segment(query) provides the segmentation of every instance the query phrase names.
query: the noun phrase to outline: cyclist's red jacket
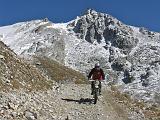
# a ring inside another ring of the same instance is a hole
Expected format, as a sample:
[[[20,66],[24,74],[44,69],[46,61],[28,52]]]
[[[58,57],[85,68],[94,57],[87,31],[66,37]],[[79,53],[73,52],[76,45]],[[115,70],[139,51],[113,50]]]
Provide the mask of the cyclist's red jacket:
[[[89,74],[88,78],[90,79],[92,77],[93,80],[104,80],[105,78],[105,76],[103,70],[100,68],[93,68]]]

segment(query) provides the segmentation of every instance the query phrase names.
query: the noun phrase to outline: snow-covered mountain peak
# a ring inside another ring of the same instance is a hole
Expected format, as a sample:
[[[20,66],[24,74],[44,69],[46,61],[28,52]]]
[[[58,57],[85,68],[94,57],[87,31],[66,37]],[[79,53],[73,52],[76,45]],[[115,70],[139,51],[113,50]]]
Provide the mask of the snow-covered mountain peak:
[[[102,43],[104,46],[110,43],[114,46],[124,50],[125,52],[132,48],[137,44],[139,40],[136,38],[135,34],[140,34],[138,28],[134,27],[128,26],[124,24],[115,18],[107,14],[101,13],[99,13],[93,10],[88,10],[83,16],[77,17],[79,18],[72,22],[67,26],[71,27],[76,34],[76,35],[79,39],[83,39],[91,43],[95,43],[96,42],[100,44]],[[122,42],[123,46],[121,44]]]
[[[121,85],[121,90],[127,92],[132,93],[133,96],[140,99],[155,101],[157,102],[160,91],[159,86],[159,76],[160,72],[159,68],[160,64],[160,34],[155,32],[150,31],[145,29],[127,25],[118,20],[110,15],[102,13],[99,13],[93,10],[89,10],[83,15],[78,17],[74,20],[67,23],[53,23],[47,19],[39,20],[35,20],[27,22],[18,23],[13,25],[8,26],[0,27],[0,34],[3,38],[3,42],[6,44],[19,55],[27,56],[30,55],[30,56],[34,55],[42,57],[44,56],[58,61],[59,62],[76,70],[86,73],[93,67],[95,63],[99,62],[104,69],[106,73],[110,73],[111,78],[110,82],[114,84]],[[150,89],[154,87],[153,91]],[[150,69],[150,73],[148,69]],[[153,76],[155,77],[153,80]]]

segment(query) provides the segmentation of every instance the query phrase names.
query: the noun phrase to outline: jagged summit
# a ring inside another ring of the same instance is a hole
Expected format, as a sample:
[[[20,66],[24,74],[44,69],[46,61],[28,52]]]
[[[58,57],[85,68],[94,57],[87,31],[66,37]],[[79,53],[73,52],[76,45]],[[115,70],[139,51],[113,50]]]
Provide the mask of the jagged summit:
[[[83,15],[90,15],[99,14],[100,12],[98,12],[95,10],[91,8],[88,8],[84,13]],[[102,14],[103,13],[101,13],[101,14]]]
[[[121,49],[126,53],[130,52],[131,48],[135,47],[139,40],[138,39],[135,35],[137,34],[141,34],[139,32],[139,28],[134,27],[125,25],[120,21],[113,17],[107,14],[101,13],[99,13],[91,9],[89,9],[85,14],[79,17],[75,21],[71,22],[68,26],[73,28],[73,30],[76,34],[78,38],[83,39],[91,43],[96,43],[101,44],[106,48],[108,48],[109,43],[110,44]]]

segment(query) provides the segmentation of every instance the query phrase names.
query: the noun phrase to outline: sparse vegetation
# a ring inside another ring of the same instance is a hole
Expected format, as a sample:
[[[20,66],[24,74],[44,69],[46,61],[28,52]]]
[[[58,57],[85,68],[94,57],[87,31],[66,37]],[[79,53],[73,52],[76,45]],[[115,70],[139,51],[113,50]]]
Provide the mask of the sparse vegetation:
[[[77,71],[73,70],[70,68],[66,67],[55,61],[45,57],[44,58],[36,57],[34,58],[37,60],[34,60],[40,64],[36,65],[36,66],[50,77],[51,79],[57,81],[55,82],[63,83],[72,82],[78,84],[82,84],[86,83],[86,77],[85,79],[84,75]]]
[[[17,58],[17,56],[1,42],[0,43],[0,53],[3,57],[4,55],[4,59],[0,59],[1,66],[0,67],[1,74],[0,79],[0,89],[2,90],[17,89],[24,88],[28,90],[39,90],[51,88],[52,84],[52,82],[48,80],[43,76],[41,74],[38,70],[31,65],[25,62],[24,60]]]
[[[121,93],[119,92],[117,87],[113,85],[112,84],[111,89],[114,92],[109,93],[112,94],[113,98],[114,96],[117,102],[122,104],[126,106],[124,107],[131,109],[129,110],[135,111],[137,112],[142,111],[143,115],[144,113],[145,118],[152,120],[159,120],[160,118],[160,107],[159,107],[155,105],[151,105],[151,106],[146,103],[145,103],[142,101],[135,100],[131,99],[129,95],[124,93]]]

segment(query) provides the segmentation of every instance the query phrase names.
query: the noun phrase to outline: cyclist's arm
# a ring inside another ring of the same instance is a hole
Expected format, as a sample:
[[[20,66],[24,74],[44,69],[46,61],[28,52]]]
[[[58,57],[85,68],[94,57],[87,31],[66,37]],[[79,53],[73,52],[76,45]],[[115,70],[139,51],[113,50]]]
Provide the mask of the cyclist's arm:
[[[102,69],[101,68],[102,79],[105,80],[105,75]]]
[[[90,79],[93,73],[94,69],[94,67],[89,74],[88,77],[88,79]]]

